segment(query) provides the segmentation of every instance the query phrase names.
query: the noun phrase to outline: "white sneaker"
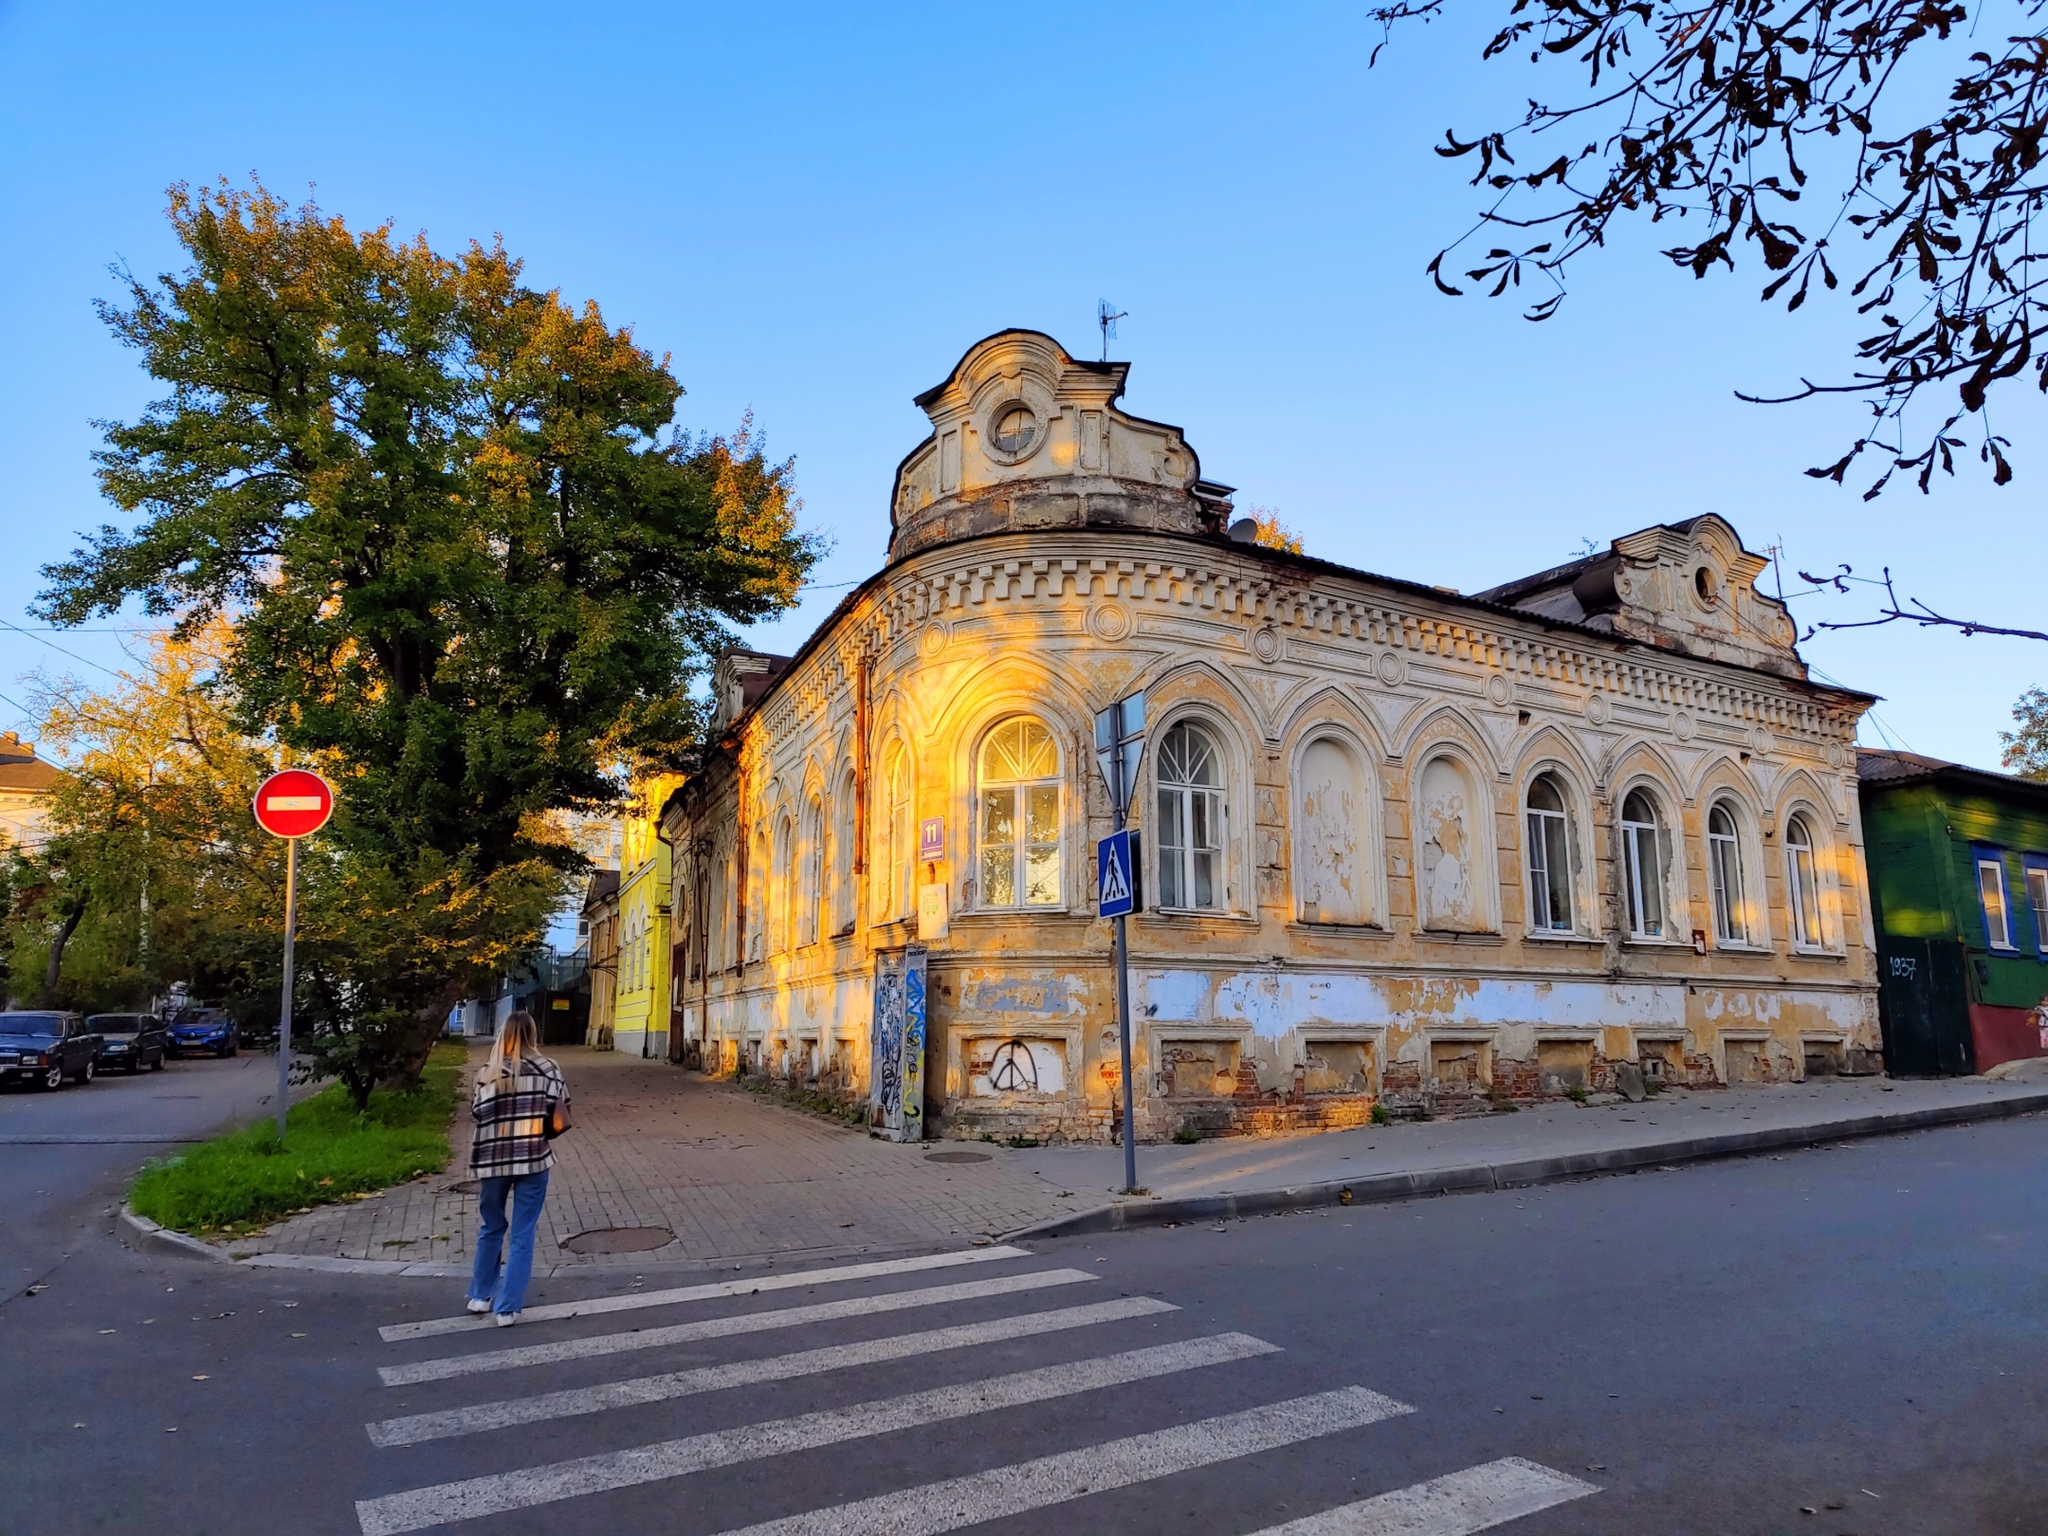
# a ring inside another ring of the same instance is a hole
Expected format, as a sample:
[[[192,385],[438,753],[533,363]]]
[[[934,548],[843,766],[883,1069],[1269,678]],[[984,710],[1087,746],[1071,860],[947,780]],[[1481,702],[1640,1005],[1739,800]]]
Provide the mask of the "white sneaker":
[[[517,1323],[523,1315],[519,1312],[501,1313],[494,1314],[494,1321],[497,1327],[508,1327]]]
[[[488,1313],[491,1309],[491,1301],[472,1298],[466,1302],[467,1311],[473,1315],[482,1315]]]

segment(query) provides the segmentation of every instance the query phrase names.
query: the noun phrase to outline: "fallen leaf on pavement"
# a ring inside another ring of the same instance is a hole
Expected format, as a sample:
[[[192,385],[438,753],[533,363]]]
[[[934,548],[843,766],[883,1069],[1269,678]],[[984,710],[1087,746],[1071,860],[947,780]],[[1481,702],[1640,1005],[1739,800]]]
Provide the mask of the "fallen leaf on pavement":
[[[198,1381],[204,1381],[210,1378],[207,1374],[202,1373],[194,1375],[191,1379]]]

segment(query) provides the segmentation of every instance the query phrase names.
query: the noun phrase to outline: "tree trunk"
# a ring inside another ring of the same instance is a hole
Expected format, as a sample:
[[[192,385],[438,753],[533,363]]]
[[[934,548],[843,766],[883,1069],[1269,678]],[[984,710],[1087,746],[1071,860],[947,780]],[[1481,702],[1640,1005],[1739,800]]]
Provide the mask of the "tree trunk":
[[[56,1006],[63,954],[84,913],[84,903],[82,901],[73,909],[60,928],[52,944],[43,982],[43,1006],[50,1009]]]

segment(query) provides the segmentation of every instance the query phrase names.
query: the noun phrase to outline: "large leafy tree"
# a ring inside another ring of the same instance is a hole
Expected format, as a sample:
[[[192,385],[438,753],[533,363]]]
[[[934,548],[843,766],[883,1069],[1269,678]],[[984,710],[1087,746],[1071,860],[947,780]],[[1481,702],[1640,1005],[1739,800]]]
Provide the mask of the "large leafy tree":
[[[768,463],[748,426],[730,439],[689,436],[671,422],[682,390],[667,366],[599,313],[521,284],[521,265],[496,244],[449,257],[381,228],[352,232],[340,218],[225,185],[171,190],[170,221],[192,264],[153,283],[127,277],[127,302],[103,306],[104,319],[170,392],[135,422],[106,424],[100,484],[135,523],[103,527],[72,559],[48,567],[39,612],[67,625],[141,597],[145,611],[194,623],[225,612],[237,635],[223,674],[247,729],[339,764],[354,834],[399,855],[432,849],[478,876],[561,848],[530,836],[537,813],[604,810],[617,799],[620,766],[675,756],[698,726],[687,686],[731,622],[753,621],[790,603],[817,550],[795,526],[788,465]]]
[[[1697,277],[1753,259],[1763,267],[1762,297],[1792,309],[1841,286],[1869,327],[1847,369],[1781,399],[1847,392],[1868,402],[1871,423],[1835,461],[1808,472],[1839,483],[1866,453],[1879,461],[1870,497],[1903,469],[1925,490],[1932,474],[1972,449],[2000,485],[2011,479],[2007,437],[1993,426],[1988,403],[2001,386],[2022,380],[2048,392],[2048,257],[2030,238],[2048,195],[2043,156],[2048,125],[2048,35],[2041,30],[2043,0],[1999,0],[1974,10],[1956,0],[1514,0],[1484,52],[1579,71],[1557,99],[1531,100],[1519,121],[1463,135],[1453,128],[1438,153],[1467,160],[1486,196],[1475,231],[1430,264],[1443,291],[1531,295],[1530,319],[1555,313],[1569,269],[1631,217],[1672,230],[1666,258]],[[1442,13],[1448,0],[1386,0],[1375,13],[1388,24]]]
[[[357,923],[334,917],[331,941],[382,958],[365,969],[334,968],[330,1064],[360,1078],[415,1071],[442,1016],[505,936],[532,930],[532,901],[555,899],[548,872],[580,863],[571,843],[549,831],[549,813],[609,810],[633,770],[675,760],[690,749],[701,723],[689,686],[735,624],[787,607],[819,551],[796,526],[788,463],[770,464],[748,422],[732,438],[690,436],[672,423],[682,389],[667,366],[600,315],[528,286],[503,246],[473,244],[455,257],[273,197],[225,184],[172,190],[168,216],[191,265],[151,282],[124,276],[128,293],[102,316],[169,392],[135,421],[104,424],[100,484],[132,523],[102,527],[71,559],[48,567],[38,612],[66,625],[134,600],[188,632],[219,617],[230,629],[214,684],[243,735],[336,775],[343,803],[331,833],[336,911],[397,913],[408,923],[369,943]],[[308,895],[308,945],[322,944],[318,903]]]
[[[232,629],[218,618],[187,635],[156,632],[107,688],[44,678],[35,689],[40,743],[61,755],[69,771],[49,800],[46,840],[10,866],[14,895],[6,928],[16,995],[90,1009],[135,1006],[179,983],[255,1025],[275,1022],[280,997],[284,869],[283,845],[255,827],[248,806],[259,781],[275,767],[275,745],[239,730],[223,680],[236,643]],[[314,1072],[341,1077],[362,1104],[377,1081],[405,1076],[422,1039],[414,1021],[434,1007],[445,986],[475,982],[535,945],[566,887],[563,871],[538,856],[476,878],[448,855],[422,848],[395,859],[375,841],[353,837],[352,809],[345,805],[334,828],[302,846],[295,1012]],[[551,848],[559,840],[545,820],[527,829],[531,841]]]

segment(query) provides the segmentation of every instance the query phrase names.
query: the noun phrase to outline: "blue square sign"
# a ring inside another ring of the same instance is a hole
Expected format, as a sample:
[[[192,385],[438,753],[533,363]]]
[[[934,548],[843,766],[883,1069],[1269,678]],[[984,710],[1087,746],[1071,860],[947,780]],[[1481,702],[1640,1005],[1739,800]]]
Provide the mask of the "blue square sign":
[[[1098,915],[1104,917],[1123,916],[1139,909],[1136,834],[1128,829],[1112,834],[1098,842]]]

